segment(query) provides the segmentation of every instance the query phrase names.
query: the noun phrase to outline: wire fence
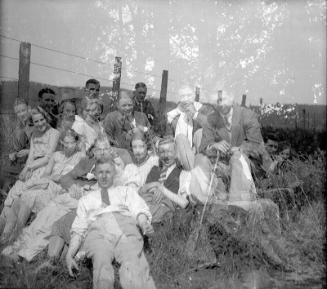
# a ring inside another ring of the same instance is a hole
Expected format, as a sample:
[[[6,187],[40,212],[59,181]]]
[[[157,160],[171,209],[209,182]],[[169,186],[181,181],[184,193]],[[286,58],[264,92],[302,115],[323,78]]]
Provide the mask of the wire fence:
[[[55,53],[82,60],[86,62],[92,62],[101,65],[113,65],[113,61],[103,61],[89,57],[84,56],[52,48],[48,47],[32,42],[28,41],[32,47],[35,47]],[[93,75],[78,71],[75,71],[63,68],[40,63],[32,61],[31,60],[30,64],[36,66],[50,69],[54,70],[73,74],[93,78],[100,80],[107,81],[113,81],[114,75],[112,74],[109,78],[97,75]],[[129,67],[129,71],[130,70],[140,75],[147,75],[157,79],[161,80],[162,76],[161,75],[146,71],[141,71],[134,68]],[[2,34],[0,34],[0,38],[1,38],[19,43],[24,42],[23,40]],[[19,58],[1,54],[0,57],[9,59],[19,61]],[[124,81],[119,82],[124,85],[133,89],[135,84]],[[159,92],[162,90],[156,88],[148,87],[148,90],[153,91]],[[177,81],[171,78],[167,78],[169,82],[177,83]],[[168,93],[174,94],[172,90],[167,90],[167,94]],[[6,76],[2,78],[9,78],[9,76]]]

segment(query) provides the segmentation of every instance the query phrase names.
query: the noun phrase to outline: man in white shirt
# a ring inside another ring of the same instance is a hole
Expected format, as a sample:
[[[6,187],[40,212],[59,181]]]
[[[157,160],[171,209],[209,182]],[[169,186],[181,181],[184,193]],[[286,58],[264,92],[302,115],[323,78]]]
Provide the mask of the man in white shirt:
[[[177,156],[184,169],[191,170],[194,166],[195,158],[195,154],[199,152],[199,148],[201,143],[202,133],[202,128],[206,123],[206,114],[210,113],[213,109],[213,107],[194,101],[194,93],[189,86],[184,86],[178,90],[178,97],[180,101],[177,107],[167,113],[168,131],[165,133],[169,135],[174,135],[176,143],[177,152]]]
[[[86,256],[92,258],[93,264],[93,288],[114,288],[114,271],[112,265],[113,258],[121,264],[120,273],[120,281],[123,288],[136,288],[140,289],[147,288],[155,288],[155,285],[149,273],[149,267],[143,252],[143,242],[137,226],[140,227],[144,234],[148,234],[154,232],[151,223],[151,214],[145,202],[139,196],[136,190],[131,187],[118,186],[114,187],[113,183],[116,172],[114,163],[109,159],[104,158],[96,162],[95,173],[98,183],[98,188],[86,196],[81,198],[78,205],[77,214],[71,229],[72,236],[66,259],[69,274],[73,276],[73,269],[79,270],[74,258],[84,239],[83,249],[86,253]]]

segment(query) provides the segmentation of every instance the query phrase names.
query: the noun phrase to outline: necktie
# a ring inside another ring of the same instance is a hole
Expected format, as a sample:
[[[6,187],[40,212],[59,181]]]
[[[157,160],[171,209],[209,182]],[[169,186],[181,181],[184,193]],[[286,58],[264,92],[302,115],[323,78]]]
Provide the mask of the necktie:
[[[103,188],[101,190],[101,198],[103,203],[108,206],[110,205],[109,195],[108,194],[108,190]]]
[[[168,169],[167,167],[163,167],[160,174],[158,182],[162,184],[163,184],[167,177],[167,169]]]

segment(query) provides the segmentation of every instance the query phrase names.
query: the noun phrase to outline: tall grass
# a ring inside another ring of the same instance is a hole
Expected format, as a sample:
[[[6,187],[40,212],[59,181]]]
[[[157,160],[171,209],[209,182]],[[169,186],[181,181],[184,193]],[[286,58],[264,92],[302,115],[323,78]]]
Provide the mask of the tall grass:
[[[257,222],[242,222],[242,211],[236,211],[230,224],[237,227],[237,235],[230,234],[226,228],[229,223],[225,217],[223,224],[206,219],[201,229],[196,249],[193,255],[188,254],[186,245],[192,232],[199,224],[199,214],[201,208],[191,208],[186,211],[178,211],[173,219],[155,227],[155,234],[150,240],[150,250],[146,255],[151,268],[151,272],[156,282],[158,288],[217,288],[241,288],[247,284],[248,288],[260,288],[263,279],[273,282],[267,288],[309,288],[314,282],[321,282],[326,270],[325,245],[326,210],[324,204],[326,193],[326,156],[324,152],[319,151],[314,154],[294,157],[287,165],[287,173],[272,177],[268,180],[259,180],[257,186],[261,196],[274,200],[278,205],[281,213],[282,235],[286,261],[292,265],[293,272],[287,272],[271,263],[260,246],[255,242]],[[45,253],[40,255],[31,263],[24,262],[14,263],[4,258],[0,257],[0,287],[23,288],[91,288],[92,284],[91,267],[84,264],[76,279],[70,278],[62,260],[56,265],[48,264]],[[12,134],[12,117],[2,117],[0,121],[1,147],[1,163],[11,147],[11,139],[7,136]],[[217,261],[214,268],[203,270],[202,264],[208,260],[212,260],[213,255]],[[291,190],[286,190],[289,184],[296,180],[301,181]],[[115,288],[120,288],[119,282],[115,282]],[[248,270],[255,273],[247,275]]]

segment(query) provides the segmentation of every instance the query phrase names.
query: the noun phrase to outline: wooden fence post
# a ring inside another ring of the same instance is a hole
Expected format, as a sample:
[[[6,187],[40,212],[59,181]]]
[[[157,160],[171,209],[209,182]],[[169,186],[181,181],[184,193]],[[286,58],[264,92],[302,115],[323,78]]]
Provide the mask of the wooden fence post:
[[[167,96],[168,76],[168,70],[163,70],[162,74],[162,78],[160,94],[159,105],[159,111],[158,115],[159,119],[159,131],[163,137],[164,133],[165,135],[166,127],[166,102]]]
[[[260,106],[264,105],[263,104],[263,98],[260,98]]]
[[[199,102],[200,96],[200,87],[197,86],[195,92],[195,101],[198,102]]]
[[[218,99],[221,99],[222,97],[222,90],[218,90]]]
[[[121,57],[115,57],[114,70],[114,74],[112,90],[112,96],[113,98],[114,102],[113,104],[115,110],[117,102],[120,94],[120,84],[121,76],[122,64]]]
[[[310,125],[311,125],[310,120],[310,114],[308,110],[307,115],[307,128],[310,129],[311,128]]]
[[[31,48],[31,44],[26,42],[22,42],[20,43],[19,56],[19,71],[18,92],[18,97],[23,98],[28,102],[29,100],[29,84],[30,64]]]
[[[304,109],[302,110],[303,116],[303,127],[305,130],[306,124],[306,110]]]
[[[241,105],[242,107],[246,107],[246,94],[243,94],[242,97],[242,101]]]

